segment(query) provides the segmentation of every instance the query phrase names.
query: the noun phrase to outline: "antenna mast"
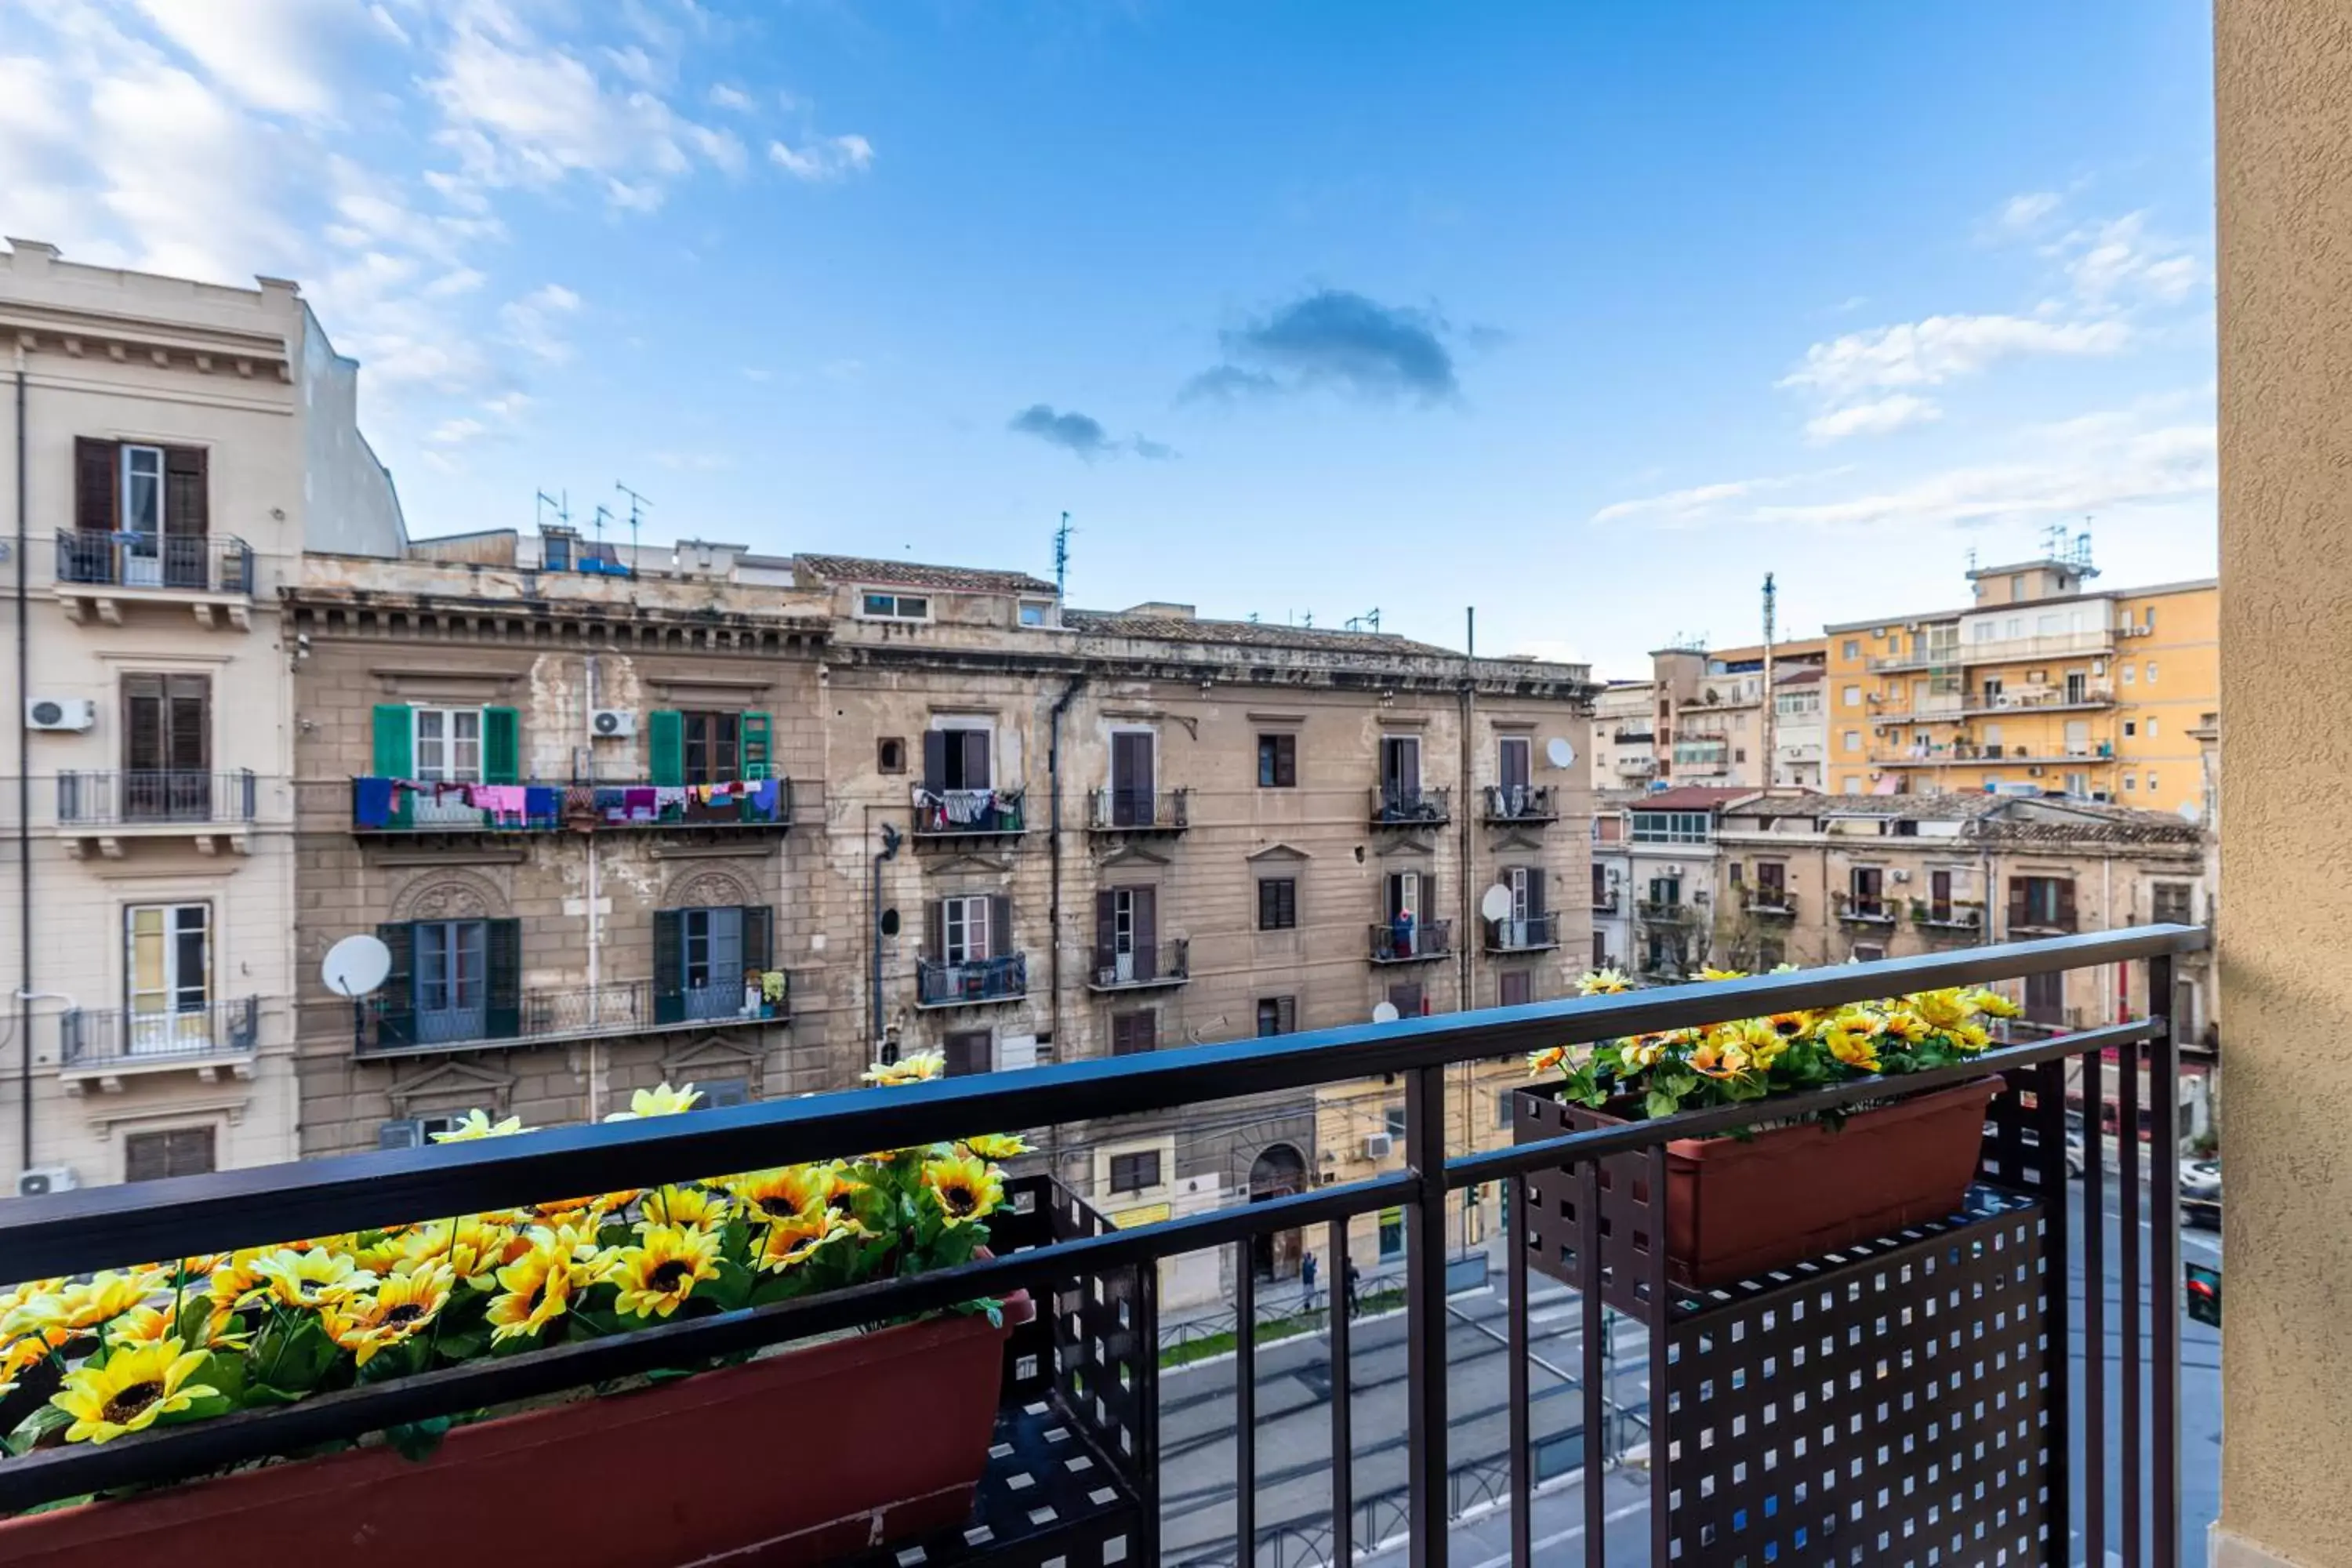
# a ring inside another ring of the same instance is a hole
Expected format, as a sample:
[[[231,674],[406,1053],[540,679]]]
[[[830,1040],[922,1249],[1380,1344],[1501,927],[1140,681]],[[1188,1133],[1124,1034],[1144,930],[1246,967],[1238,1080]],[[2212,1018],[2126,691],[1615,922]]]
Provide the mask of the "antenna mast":
[[[551,510],[563,526],[569,527],[571,517],[568,508],[568,489],[559,492],[559,497],[550,497],[542,489],[535,492],[535,530],[544,532],[544,516]]]
[[[628,522],[631,530],[631,550],[630,571],[634,577],[638,560],[639,536],[642,511],[650,509],[650,502],[644,496],[616,479],[615,489],[629,498],[630,505]]]
[[[1073,531],[1067,510],[1060,513],[1060,521],[1055,535],[1055,567],[1056,574],[1056,598],[1065,598],[1066,595],[1066,577],[1069,556],[1069,538]]]
[[[1777,695],[1774,683],[1777,589],[1773,574],[1768,572],[1763,581],[1762,598],[1763,621],[1762,722],[1763,786],[1769,791],[1774,784],[1777,768]]]

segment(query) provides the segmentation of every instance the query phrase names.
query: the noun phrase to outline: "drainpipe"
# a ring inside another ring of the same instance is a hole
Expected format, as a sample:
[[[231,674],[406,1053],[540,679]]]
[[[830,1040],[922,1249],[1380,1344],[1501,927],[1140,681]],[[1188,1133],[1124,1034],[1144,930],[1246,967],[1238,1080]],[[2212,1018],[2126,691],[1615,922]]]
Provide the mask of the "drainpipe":
[[[868,947],[871,1030],[875,1060],[890,1060],[886,1045],[882,974],[883,964],[879,922],[884,864],[895,858],[903,840],[895,826],[887,822],[881,827],[882,849],[873,856],[868,886],[866,939]]]
[[[1058,1060],[1063,1047],[1061,1026],[1062,1005],[1061,944],[1063,887],[1062,834],[1061,744],[1062,719],[1086,681],[1083,673],[1073,675],[1049,711],[1048,777],[1049,781],[1049,1023]],[[1065,1159],[1059,1121],[1047,1129],[1046,1169],[1059,1182]],[[1079,1189],[1092,1191],[1090,1180]]]
[[[32,868],[29,825],[30,788],[23,716],[25,703],[29,700],[26,379],[26,353],[20,342],[14,354],[16,497],[15,575],[16,695],[18,699],[17,855],[19,872],[19,999],[16,1021],[20,1038],[18,1089],[20,1099],[20,1171],[30,1170],[34,1158],[32,994],[33,931]]]

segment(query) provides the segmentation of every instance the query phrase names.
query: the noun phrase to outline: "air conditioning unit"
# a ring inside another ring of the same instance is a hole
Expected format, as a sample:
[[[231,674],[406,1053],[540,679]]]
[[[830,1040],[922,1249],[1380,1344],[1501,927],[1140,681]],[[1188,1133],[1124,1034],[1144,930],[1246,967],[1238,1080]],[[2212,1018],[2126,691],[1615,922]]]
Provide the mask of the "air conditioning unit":
[[[71,1167],[54,1166],[27,1169],[17,1176],[16,1193],[19,1197],[35,1197],[75,1190],[79,1184]]]
[[[593,736],[599,739],[634,737],[637,728],[637,715],[632,710],[614,709],[598,709],[593,712],[590,725]]]
[[[1385,1131],[1368,1134],[1364,1141],[1364,1157],[1370,1161],[1380,1161],[1388,1158],[1392,1152],[1394,1141],[1393,1136]]]
[[[1908,868],[1893,868],[1889,873],[1889,879],[1892,882],[1899,884],[1908,883],[1911,879],[1911,873]]]
[[[2044,770],[2042,765],[2030,765],[2026,771],[2031,778],[2042,776]]]
[[[96,703],[89,699],[27,699],[26,708],[26,725],[28,730],[48,731],[87,731],[95,725]]]

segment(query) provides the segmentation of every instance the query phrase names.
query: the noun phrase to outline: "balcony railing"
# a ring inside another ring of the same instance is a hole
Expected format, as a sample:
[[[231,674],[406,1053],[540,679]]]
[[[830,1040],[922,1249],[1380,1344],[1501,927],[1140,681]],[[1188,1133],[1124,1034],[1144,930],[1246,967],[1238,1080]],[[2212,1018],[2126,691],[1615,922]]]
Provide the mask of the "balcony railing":
[[[259,779],[251,772],[143,771],[68,772],[57,775],[58,822],[71,826],[250,824],[256,816]]]
[[[1984,910],[1981,902],[1960,900],[1926,900],[1913,899],[1908,909],[1913,923],[1920,927],[1960,933],[1980,931],[1984,923]]]
[[[1780,919],[1794,918],[1798,910],[1798,895],[1784,887],[1754,886],[1748,889],[1742,894],[1742,907],[1748,914]]]
[[[1597,912],[1615,913],[1621,909],[1622,892],[1620,888],[1612,885],[1604,889],[1594,891],[1591,896],[1591,908]]]
[[[986,1255],[968,1264],[475,1361],[96,1443],[47,1444],[0,1460],[0,1513],[205,1475],[352,1442],[388,1427],[499,1408],[1028,1291],[1046,1308],[1006,1352],[1007,1373],[982,1506],[1014,1532],[1050,1528],[1054,1540],[991,1538],[1003,1561],[1039,1561],[1117,1532],[1122,1545],[1084,1562],[1345,1563],[1385,1542],[1415,1561],[1626,1561],[1619,1510],[1658,1563],[1816,1560],[1822,1543],[1871,1563],[1937,1549],[1950,1562],[2176,1563],[2181,1560],[2179,1109],[2168,1092],[2149,1096],[2148,1130],[2070,1183],[2059,1150],[2070,1091],[2136,1126],[2143,1082],[2173,1083],[2179,1053],[2161,1017],[1994,1048],[1954,1067],[1581,1131],[1550,1133],[1521,1099],[1517,1146],[1450,1152],[1465,1110],[1453,1068],[1551,1047],[2102,965],[2143,964],[2146,995],[2170,997],[2175,956],[2203,948],[2202,931],[2153,926],[2049,942],[1077,1062],[930,1085],[776,1100],[735,1109],[0,1202],[0,1256],[23,1278],[65,1277],[546,1201],[958,1141],[980,1128],[1083,1125],[1389,1074],[1402,1082],[1402,1168],[1116,1229],[1066,1220],[1074,1205],[1033,1179],[1011,1183]],[[1675,1285],[1665,1248],[1603,1231],[1602,1164],[1670,1191],[1667,1145],[1943,1090],[1997,1078],[1973,1189],[1959,1212],[1706,1296]],[[1353,1313],[1326,1312],[1314,1376],[1292,1378],[1262,1425],[1257,1249],[1305,1231],[1334,1259],[1350,1256],[1351,1228],[1401,1219],[1401,1311],[1357,1348]],[[1510,1247],[1494,1300],[1507,1392],[1475,1393],[1465,1379],[1446,1227],[1468,1192],[1502,1184],[1513,1215],[1538,1216],[1566,1289],[1538,1296],[1528,1247]],[[1231,1415],[1214,1427],[1198,1420],[1206,1385],[1162,1376],[1156,1363],[1155,1260],[1206,1254],[1231,1268],[1234,1320]],[[971,1523],[887,1544],[882,1560],[974,1561]],[[1381,1415],[1320,1369],[1354,1366],[1381,1352],[1399,1386]],[[132,1500],[58,1517],[98,1551]],[[1345,1461],[1307,1458],[1278,1424],[1303,1416]],[[1223,1495],[1162,1491],[1186,1456]],[[1836,1445],[1792,1461],[1792,1442],[1827,1426]],[[1157,1435],[1180,1409],[1195,1423],[1165,1449]],[[1847,1480],[1846,1450],[1867,1458],[1864,1487]],[[1801,1349],[1804,1410],[1785,1399]],[[1047,1492],[1065,1469],[1085,1476],[1076,1493]],[[1640,1298],[1612,1324],[1605,1297]]]
[[[1189,941],[1178,939],[1153,948],[1127,948],[1097,946],[1093,951],[1087,983],[1089,990],[1103,992],[1160,988],[1183,984],[1189,981]]]
[[[249,996],[232,1000],[181,1005],[155,1010],[70,1010],[59,1017],[59,1060],[62,1070],[98,1071],[251,1056],[257,1043],[259,998]]]
[[[1558,820],[1559,811],[1553,785],[1517,784],[1484,786],[1484,819],[1490,824],[1547,824]]]
[[[1027,995],[1026,958],[1023,952],[987,958],[951,963],[919,957],[917,961],[918,1006],[925,1008],[941,1008],[1019,1001]]]
[[[1695,922],[1699,913],[1692,905],[1679,901],[1644,899],[1638,901],[1635,911],[1642,921],[1653,924],[1677,925]]]
[[[1390,921],[1370,926],[1370,961],[1376,964],[1400,964],[1423,963],[1444,959],[1451,954],[1451,920],[1437,920],[1406,925]]]
[[[1115,789],[1090,789],[1087,798],[1087,826],[1090,833],[1178,833],[1189,827],[1189,791],[1182,789],[1160,791]]]
[[[1895,904],[1885,897],[1843,892],[1835,895],[1836,917],[1841,922],[1876,925],[1890,925],[1895,921]]]
[[[357,1010],[355,1051],[362,1056],[522,1047],[683,1028],[708,1030],[738,1026],[782,1024],[791,1019],[789,974],[719,967],[694,986],[646,980],[603,982],[593,985],[525,989],[511,1002],[500,1003],[483,987],[431,996],[413,987],[398,998],[378,992]]]
[[[1373,826],[1393,827],[1424,827],[1444,826],[1450,821],[1450,786],[1411,786],[1392,783],[1376,786],[1371,794],[1370,819]]]
[[[1533,952],[1556,949],[1559,944],[1558,917],[1556,912],[1547,911],[1526,916],[1483,921],[1486,950],[1493,953]]]
[[[57,541],[57,580],[60,584],[168,590],[249,596],[255,589],[254,552],[247,542],[234,536],[161,536],[61,531]]]
[[[612,782],[492,784],[363,777],[352,780],[352,832],[359,836],[420,834],[511,834],[583,832],[772,830],[790,827],[793,815],[793,786],[787,779],[738,781],[723,784],[668,786]]]
[[[913,792],[913,832],[918,840],[961,840],[1018,837],[1026,831],[1022,792],[988,789],[933,789],[918,785]]]

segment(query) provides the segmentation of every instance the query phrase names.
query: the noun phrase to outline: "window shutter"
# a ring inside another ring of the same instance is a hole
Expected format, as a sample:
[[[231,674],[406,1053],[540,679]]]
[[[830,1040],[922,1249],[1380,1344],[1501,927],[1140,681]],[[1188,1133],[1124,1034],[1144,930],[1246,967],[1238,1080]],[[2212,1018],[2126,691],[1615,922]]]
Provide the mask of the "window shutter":
[[[1278,1026],[1281,1031],[1286,1034],[1296,1032],[1297,1026],[1297,1000],[1295,995],[1286,995],[1277,999],[1277,1009]]]
[[[1109,889],[1098,890],[1096,899],[1096,922],[1095,942],[1097,965],[1108,963],[1115,942],[1115,893]]]
[[[764,973],[773,968],[772,908],[762,905],[742,906],[740,910],[742,960],[746,973]]]
[[[487,920],[487,1037],[509,1039],[520,1033],[521,1005],[521,921],[518,919]]]
[[[2071,931],[2076,929],[2076,912],[2075,888],[2072,878],[2056,881],[2056,912],[2057,923],[2062,929]]]
[[[986,731],[972,730],[962,733],[963,777],[967,789],[989,788],[993,779],[990,770],[990,737]]]
[[[1297,903],[1297,882],[1291,879],[1285,879],[1278,884],[1277,901],[1280,923],[1284,929],[1294,929],[1298,921]]]
[[[411,1149],[423,1147],[425,1142],[421,1121],[414,1119],[385,1121],[379,1126],[379,1149]]]
[[[1139,980],[1148,980],[1157,976],[1156,890],[1149,887],[1132,889],[1133,929],[1136,950],[1134,972]]]
[[[1400,747],[1400,764],[1399,782],[1408,796],[1417,796],[1421,786],[1420,752],[1419,743],[1416,739],[1407,739]]]
[[[404,704],[379,704],[373,708],[373,764],[375,777],[408,778],[413,771],[413,746],[414,722],[412,708]]]
[[[654,1017],[656,1024],[677,1023],[684,1018],[683,910],[661,910],[655,911],[653,928]]]
[[[415,1043],[414,931],[410,922],[378,924],[375,933],[387,948],[390,961],[386,979],[375,996],[378,1046],[389,1048]]]
[[[1295,787],[1297,783],[1297,736],[1288,734],[1279,736],[1276,760],[1277,784],[1285,787]]]
[[[520,782],[520,759],[519,713],[514,708],[487,707],[482,711],[483,742],[483,783],[509,784]]]
[[[163,677],[142,674],[126,676],[121,682],[126,721],[122,766],[131,773],[157,772],[163,766],[166,728]]]
[[[129,1136],[125,1142],[125,1180],[133,1183],[162,1179],[169,1173],[167,1133],[145,1133]]]
[[[208,532],[208,454],[204,448],[173,447],[165,448],[165,527],[173,534],[203,536]]]
[[[111,533],[119,529],[121,489],[119,442],[93,437],[76,437],[76,528],[83,532]]]
[[[946,958],[944,900],[934,900],[926,906],[925,918],[926,921],[925,942],[926,954],[934,962],[944,962]]]
[[[649,716],[649,761],[650,783],[656,785],[681,785],[684,782],[684,724],[682,712],[675,710],[656,710]]]
[[[769,713],[761,711],[745,711],[740,716],[740,777],[748,780],[764,780],[772,776],[772,719]]]
[[[2013,929],[2029,923],[2026,879],[2013,876],[2008,882],[2008,926]]]
[[[932,729],[924,734],[923,784],[926,790],[937,794],[945,789],[948,734],[944,731]]]
[[[209,770],[209,679],[201,676],[172,676],[164,683],[166,723],[164,767],[176,771],[204,773]]]
[[[1528,906],[1530,919],[1539,920],[1546,911],[1546,874],[1541,867],[1528,868]]]
[[[1007,895],[994,895],[988,900],[989,939],[988,952],[991,957],[1011,957],[1014,951],[1012,936],[1011,900]]]

